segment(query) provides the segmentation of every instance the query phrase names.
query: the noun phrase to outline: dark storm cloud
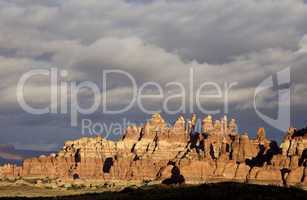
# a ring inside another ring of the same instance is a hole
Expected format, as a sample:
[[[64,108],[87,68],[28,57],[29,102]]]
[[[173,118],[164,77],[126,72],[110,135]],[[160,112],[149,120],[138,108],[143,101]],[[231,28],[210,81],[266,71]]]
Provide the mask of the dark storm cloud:
[[[67,70],[69,74],[68,80],[75,81],[90,80],[98,83],[101,77],[99,73],[106,69],[120,69],[129,72],[139,84],[148,81],[156,81],[162,85],[171,81],[179,81],[187,86],[189,69],[194,68],[197,84],[203,81],[230,82],[238,82],[230,97],[231,113],[245,123],[244,127],[252,127],[262,123],[253,112],[251,106],[254,89],[262,80],[291,65],[294,88],[293,101],[295,113],[294,122],[299,125],[303,124],[301,117],[306,108],[307,88],[306,76],[307,55],[307,7],[303,0],[282,0],[278,1],[268,0],[228,0],[190,1],[164,0],[150,1],[128,0],[97,1],[69,0],[64,1],[56,0],[41,1],[37,0],[0,0],[0,96],[0,110],[3,121],[9,121],[10,128],[2,122],[1,141],[10,142],[29,143],[11,126],[24,127],[23,132],[30,137],[35,136],[36,143],[51,144],[61,142],[69,137],[70,128],[66,126],[60,116],[46,117],[26,116],[16,101],[16,85],[22,74],[34,68],[45,68],[56,67]],[[36,104],[45,105],[49,103],[48,81],[38,84],[28,84],[27,96]],[[112,107],[124,105],[130,89],[122,77],[115,80],[119,85],[110,87],[107,92],[112,98]],[[125,117],[142,120],[149,115],[139,114],[137,109],[116,117],[121,118]],[[57,130],[57,138],[43,132],[45,123],[45,129]],[[109,116],[100,117],[101,113],[96,114],[97,120],[116,119]],[[264,101],[263,108],[270,110],[270,102]],[[88,102],[89,95],[82,95],[82,102]],[[214,101],[207,104],[220,106],[222,102]],[[172,120],[175,116],[166,116]],[[238,111],[243,114],[237,116]]]

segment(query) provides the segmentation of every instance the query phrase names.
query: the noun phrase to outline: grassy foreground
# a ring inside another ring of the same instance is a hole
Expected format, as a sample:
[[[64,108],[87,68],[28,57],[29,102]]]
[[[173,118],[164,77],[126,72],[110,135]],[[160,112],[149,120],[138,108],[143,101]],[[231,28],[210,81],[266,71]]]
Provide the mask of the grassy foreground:
[[[244,200],[242,199],[257,200],[263,199],[272,200],[281,200],[296,199],[303,200],[307,199],[307,192],[297,188],[288,188],[273,186],[266,186],[235,183],[217,183],[213,184],[205,184],[197,186],[167,186],[163,185],[153,186],[148,186],[137,188],[129,187],[117,192],[105,192],[93,194],[88,194],[64,196],[57,196],[57,194],[53,197],[31,197],[33,198],[20,197],[0,198],[1,199],[35,199],[56,200],[54,199],[63,200],[81,200],[112,199],[135,199],[142,199],[146,200],[159,199],[165,199],[169,200],[176,199],[201,199],[218,200],[222,199],[233,200]]]

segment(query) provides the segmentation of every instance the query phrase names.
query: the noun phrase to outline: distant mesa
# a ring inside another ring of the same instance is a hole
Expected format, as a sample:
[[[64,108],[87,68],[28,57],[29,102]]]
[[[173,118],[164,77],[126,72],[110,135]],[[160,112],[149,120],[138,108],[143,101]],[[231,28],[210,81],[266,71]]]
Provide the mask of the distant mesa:
[[[259,128],[256,138],[250,138],[247,133],[239,134],[236,120],[225,117],[216,120],[211,116],[206,116],[202,121],[202,131],[197,133],[195,129],[197,118],[196,114],[187,120],[180,115],[172,127],[168,126],[160,114],[156,114],[142,126],[132,126],[128,127],[122,139],[118,141],[111,141],[101,137],[86,137],[73,141],[67,141],[62,150],[57,153],[24,160],[22,166],[10,165],[10,164],[0,167],[0,177],[41,177],[60,178],[64,180],[78,179],[83,180],[96,180],[155,181],[168,184],[197,183],[216,181],[235,181],[264,184],[289,185],[307,185],[307,129],[297,130],[290,127],[281,145],[267,138],[265,128]]]
[[[16,153],[15,149],[13,145],[6,145],[0,144],[0,161],[2,165],[4,161],[5,162],[9,162],[16,163],[20,162],[25,158],[17,153]]]
[[[33,157],[38,156],[42,154],[48,154],[51,152],[46,152],[30,150],[24,150],[14,149],[16,148],[12,145],[10,145],[0,144],[0,165],[2,165],[7,163],[21,165],[24,159]]]

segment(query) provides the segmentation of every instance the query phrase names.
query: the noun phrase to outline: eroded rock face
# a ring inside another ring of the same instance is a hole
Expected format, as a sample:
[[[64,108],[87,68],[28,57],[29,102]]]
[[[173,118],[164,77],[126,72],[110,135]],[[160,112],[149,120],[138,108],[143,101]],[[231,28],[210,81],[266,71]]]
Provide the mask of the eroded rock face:
[[[1,167],[0,168],[0,177],[16,177],[20,176],[21,171],[21,167],[16,166],[16,165],[7,164]]]
[[[0,177],[47,177],[67,179],[131,180],[148,181],[158,180],[167,183],[176,183],[189,182],[196,183],[213,180],[221,180],[252,181],[279,184],[307,184],[306,174],[307,150],[306,133],[290,128],[280,148],[277,143],[266,138],[265,130],[260,128],[255,139],[250,139],[247,133],[239,135],[237,123],[234,119],[229,120],[225,117],[214,121],[210,115],[202,120],[202,133],[195,132],[196,118],[194,114],[189,121],[180,116],[171,128],[159,114],[155,114],[143,127],[132,126],[128,127],[122,139],[116,142],[107,140],[101,137],[83,138],[73,141],[67,141],[62,150],[55,154],[25,160],[22,166],[7,165],[0,167]]]

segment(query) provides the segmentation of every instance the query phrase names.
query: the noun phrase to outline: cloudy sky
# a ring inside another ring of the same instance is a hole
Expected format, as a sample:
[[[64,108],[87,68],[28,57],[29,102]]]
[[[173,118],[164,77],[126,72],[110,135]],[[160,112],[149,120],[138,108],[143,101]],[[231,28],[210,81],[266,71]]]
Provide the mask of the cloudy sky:
[[[67,76],[63,79],[66,83],[90,81],[98,84],[102,94],[107,95],[108,106],[113,109],[125,107],[132,96],[132,91],[127,78],[118,74],[110,77],[106,91],[101,90],[102,71],[110,69],[122,70],[130,74],[139,86],[147,82],[158,82],[168,95],[176,92],[176,88],[166,88],[168,82],[180,82],[189,90],[190,71],[194,71],[193,78],[194,85],[192,92],[204,82],[213,81],[223,87],[225,83],[237,83],[229,92],[229,116],[237,119],[241,132],[246,131],[255,136],[256,127],[265,126],[269,136],[279,141],[283,134],[261,119],[255,112],[253,105],[255,89],[265,79],[289,67],[291,71],[291,125],[300,128],[307,125],[307,43],[307,4],[302,0],[193,0],[189,1],[173,0],[40,0],[0,0],[0,135],[0,143],[10,143],[19,148],[25,148],[45,150],[55,150],[66,140],[81,137],[81,127],[70,127],[70,114],[56,114],[34,115],[25,112],[17,102],[16,91],[17,84],[23,74],[34,69],[47,69],[54,68],[67,71]],[[25,87],[24,94],[26,101],[34,107],[40,108],[50,105],[50,80],[46,77],[35,77]],[[108,124],[112,122],[122,122],[125,117],[132,122],[143,123],[150,115],[141,111],[136,103],[129,111],[114,115],[107,114],[100,110],[90,115],[79,116],[79,120],[84,118]],[[272,117],[277,115],[277,92],[272,90],[263,94],[256,106],[264,113]],[[207,108],[224,110],[224,100],[211,98],[200,100]],[[90,106],[95,96],[89,91],[82,91],[79,96],[80,106]],[[184,104],[186,117],[191,115],[190,105],[193,105],[193,112],[198,113],[200,117],[204,116],[191,100],[190,89]],[[162,108],[165,97],[161,99],[149,99],[144,103],[147,108],[155,109]],[[172,99],[169,106],[175,110],[181,105],[180,99]],[[181,113],[164,115],[171,123]],[[156,88],[146,90],[147,94],[157,94]],[[220,118],[224,113],[219,113],[215,118]]]

